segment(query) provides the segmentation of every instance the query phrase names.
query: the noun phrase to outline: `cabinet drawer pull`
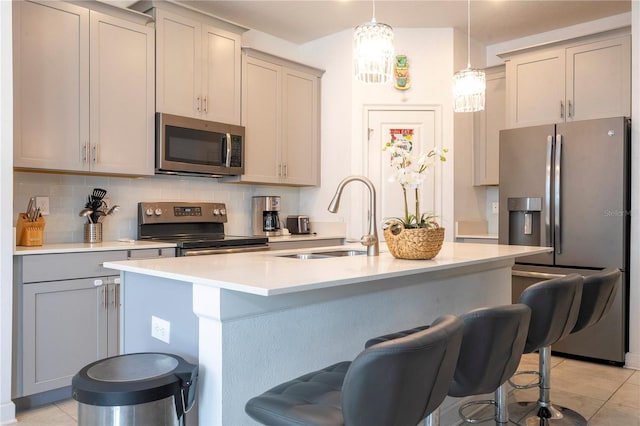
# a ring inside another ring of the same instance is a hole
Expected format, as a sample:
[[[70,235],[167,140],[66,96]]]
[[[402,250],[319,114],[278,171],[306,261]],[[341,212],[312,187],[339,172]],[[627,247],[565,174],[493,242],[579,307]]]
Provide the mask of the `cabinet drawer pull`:
[[[94,279],[94,286],[102,286],[104,283],[105,282],[101,279]]]

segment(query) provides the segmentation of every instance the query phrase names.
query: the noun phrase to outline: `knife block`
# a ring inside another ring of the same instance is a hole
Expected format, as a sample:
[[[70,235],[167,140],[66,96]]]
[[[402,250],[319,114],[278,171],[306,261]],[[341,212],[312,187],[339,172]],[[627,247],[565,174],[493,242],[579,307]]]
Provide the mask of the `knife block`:
[[[44,241],[43,238],[43,233],[45,225],[45,219],[41,216],[35,221],[29,221],[25,213],[19,213],[16,229],[16,241],[18,246],[42,246]]]

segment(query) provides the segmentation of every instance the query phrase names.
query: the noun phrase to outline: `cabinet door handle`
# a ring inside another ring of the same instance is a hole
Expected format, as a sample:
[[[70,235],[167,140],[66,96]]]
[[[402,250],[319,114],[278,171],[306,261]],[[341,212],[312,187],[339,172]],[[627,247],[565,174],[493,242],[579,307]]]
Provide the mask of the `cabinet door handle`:
[[[573,116],[573,106],[571,100],[568,100],[567,103],[567,114],[568,118],[572,118]]]
[[[284,177],[286,178],[288,174],[288,172],[287,163],[285,163],[283,167],[284,167],[284,171],[283,176]]]
[[[85,141],[84,146],[81,147],[81,151],[82,161],[83,163],[87,163],[88,162],[89,154],[89,143]]]
[[[560,101],[560,118],[564,118],[565,112],[564,108],[564,104],[563,101]]]
[[[95,144],[92,148],[92,161],[94,164],[98,162],[98,144]]]
[[[200,112],[201,110],[201,100],[200,96],[197,96],[196,98],[196,102],[195,107],[197,112]]]
[[[110,285],[111,299],[110,297],[111,304],[114,308],[116,305],[116,286],[114,285]]]
[[[103,286],[102,288],[102,292],[104,309],[107,310],[108,308],[108,295],[106,286]]]
[[[208,111],[207,96],[204,96],[203,99],[203,109],[206,114]]]

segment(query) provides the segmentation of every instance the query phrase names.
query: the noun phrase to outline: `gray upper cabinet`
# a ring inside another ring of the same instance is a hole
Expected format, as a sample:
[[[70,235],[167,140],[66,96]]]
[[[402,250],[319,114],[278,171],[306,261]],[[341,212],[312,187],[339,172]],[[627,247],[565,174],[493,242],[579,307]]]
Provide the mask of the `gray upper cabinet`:
[[[245,174],[239,178],[241,182],[298,186],[318,186],[320,182],[320,90],[323,71],[250,49],[243,49],[242,123],[246,128],[246,139]]]
[[[506,83],[504,66],[499,66],[486,69],[486,83],[485,110],[475,113],[474,119],[473,154],[473,182],[474,186],[487,185],[498,185],[499,137],[499,131],[505,128],[505,109]]]
[[[553,47],[508,53],[501,55],[506,60],[507,102],[506,107],[507,127],[511,128],[580,120],[618,116],[629,116],[631,105],[631,60],[630,35],[604,35],[565,43]]]
[[[152,4],[162,6],[151,9],[156,22],[156,111],[183,116],[239,125],[241,109],[241,33],[245,30],[202,14],[197,14],[173,4],[164,4],[160,2]]]
[[[154,55],[153,28],[144,24],[142,17],[135,16],[133,20],[121,12],[114,12],[114,16],[74,4],[56,1],[40,2],[20,1],[14,4],[14,168],[125,175],[152,175],[154,170]]]

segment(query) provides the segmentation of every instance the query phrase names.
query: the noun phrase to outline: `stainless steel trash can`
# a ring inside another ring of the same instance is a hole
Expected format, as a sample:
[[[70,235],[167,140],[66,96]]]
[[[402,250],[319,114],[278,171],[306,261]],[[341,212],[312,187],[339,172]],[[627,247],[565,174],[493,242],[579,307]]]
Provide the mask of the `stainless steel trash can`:
[[[193,407],[197,385],[198,367],[175,355],[160,353],[136,353],[116,356],[97,361],[84,367],[72,378],[72,396],[78,403],[78,426],[89,426],[128,425],[135,426],[179,426],[185,424],[185,414]]]

